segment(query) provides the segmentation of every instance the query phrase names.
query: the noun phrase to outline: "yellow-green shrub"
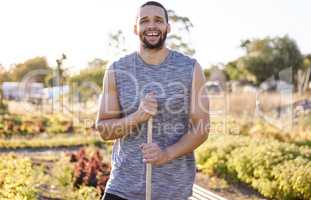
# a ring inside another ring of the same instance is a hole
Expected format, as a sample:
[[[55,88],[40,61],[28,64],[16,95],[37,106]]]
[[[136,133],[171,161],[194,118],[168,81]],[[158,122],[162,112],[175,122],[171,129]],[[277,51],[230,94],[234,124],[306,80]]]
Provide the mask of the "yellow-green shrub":
[[[37,190],[35,187],[35,175],[36,173],[32,166],[31,160],[28,158],[19,158],[12,156],[1,156],[0,163],[0,199],[15,200],[33,200],[37,199]]]
[[[204,146],[200,147],[196,153],[197,160],[202,171],[206,173],[214,173],[224,175],[229,175],[243,182],[247,183],[262,194],[267,197],[275,199],[289,199],[287,200],[307,199],[311,199],[311,149],[306,147],[302,147],[292,144],[279,142],[271,139],[266,139],[256,140],[250,137],[240,136],[232,136],[228,135],[207,141]]]

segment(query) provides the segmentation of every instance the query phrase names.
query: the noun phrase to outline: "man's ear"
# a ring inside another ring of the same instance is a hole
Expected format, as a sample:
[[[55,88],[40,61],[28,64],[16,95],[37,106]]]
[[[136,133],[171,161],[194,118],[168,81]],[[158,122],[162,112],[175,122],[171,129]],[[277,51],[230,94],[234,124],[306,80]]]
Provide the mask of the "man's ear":
[[[133,30],[134,34],[138,35],[137,27],[136,23],[133,27]]]
[[[170,24],[168,24],[167,31],[167,33],[170,33],[171,32],[171,28]]]

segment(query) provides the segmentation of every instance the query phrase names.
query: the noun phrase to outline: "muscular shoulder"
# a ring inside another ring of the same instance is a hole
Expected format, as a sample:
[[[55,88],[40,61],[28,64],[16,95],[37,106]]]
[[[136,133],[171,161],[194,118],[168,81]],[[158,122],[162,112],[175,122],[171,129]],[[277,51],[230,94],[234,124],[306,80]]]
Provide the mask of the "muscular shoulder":
[[[131,63],[135,62],[136,51],[132,53],[128,54],[122,57],[115,61],[111,64],[112,68],[117,69],[124,69],[130,65]]]
[[[196,63],[196,59],[190,57],[180,52],[174,50],[170,50],[172,51],[172,57],[171,61],[175,63],[173,64],[184,65],[182,66],[190,65],[194,67],[195,63]]]

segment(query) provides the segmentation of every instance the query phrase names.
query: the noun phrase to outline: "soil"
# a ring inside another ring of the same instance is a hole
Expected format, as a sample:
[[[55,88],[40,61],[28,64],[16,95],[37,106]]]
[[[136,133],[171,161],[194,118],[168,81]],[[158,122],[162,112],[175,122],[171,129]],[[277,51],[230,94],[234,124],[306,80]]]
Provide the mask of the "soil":
[[[195,183],[196,184],[228,200],[265,200],[268,198],[265,198],[256,191],[249,186],[243,183],[227,183],[222,179],[214,176],[210,177],[206,175],[201,172],[197,172],[196,176]]]

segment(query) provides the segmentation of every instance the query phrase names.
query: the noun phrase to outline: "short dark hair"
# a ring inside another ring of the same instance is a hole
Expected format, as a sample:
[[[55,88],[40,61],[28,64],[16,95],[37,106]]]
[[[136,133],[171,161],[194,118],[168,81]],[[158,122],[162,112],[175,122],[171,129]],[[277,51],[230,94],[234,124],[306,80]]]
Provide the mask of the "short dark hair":
[[[154,1],[149,1],[140,6],[140,8],[142,8],[146,6],[156,6],[162,8],[164,11],[167,24],[168,22],[168,13],[166,9],[161,3]]]

